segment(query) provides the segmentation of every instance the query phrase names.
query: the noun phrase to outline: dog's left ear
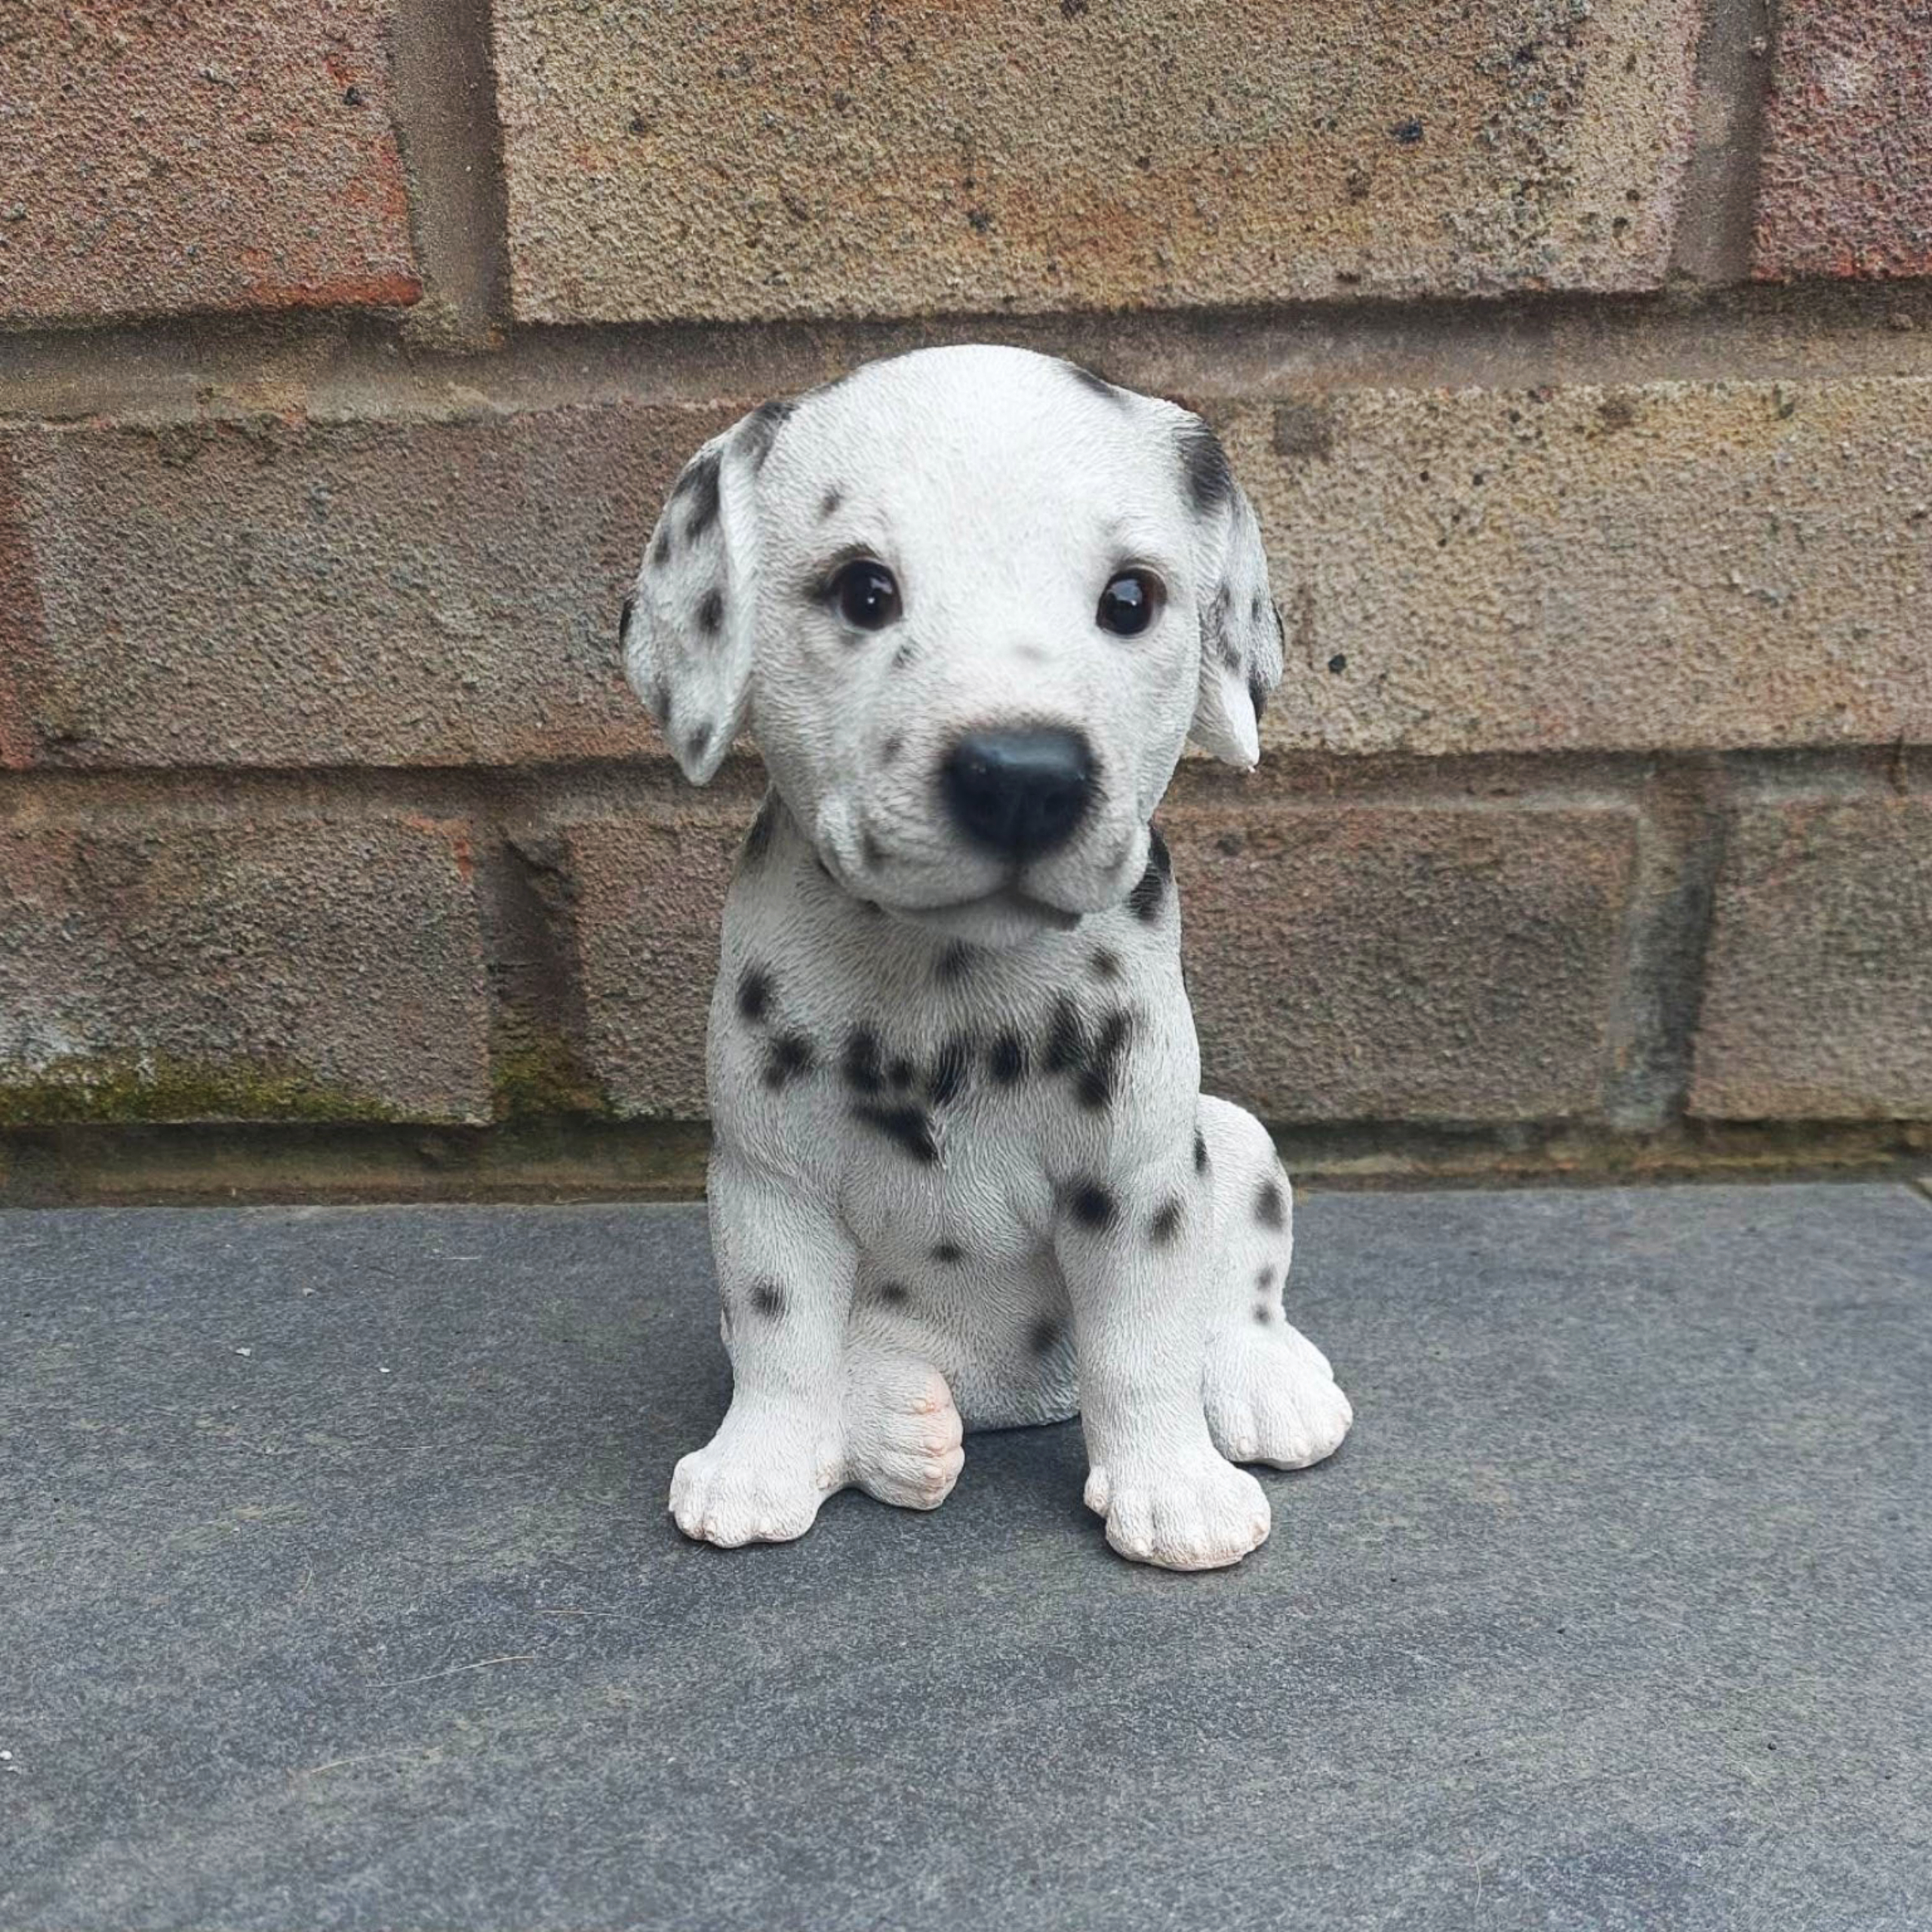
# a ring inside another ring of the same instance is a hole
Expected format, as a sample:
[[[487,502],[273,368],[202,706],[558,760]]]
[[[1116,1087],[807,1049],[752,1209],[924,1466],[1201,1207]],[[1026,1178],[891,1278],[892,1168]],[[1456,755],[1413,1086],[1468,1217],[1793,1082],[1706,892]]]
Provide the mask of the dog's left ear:
[[[762,405],[700,448],[677,477],[645,553],[632,594],[623,605],[619,631],[628,681],[654,718],[686,777],[700,785],[713,776],[747,721],[755,650],[759,539],[758,473],[793,405],[776,401]]]
[[[1186,416],[1179,430],[1187,495],[1198,528],[1196,553],[1201,627],[1198,689],[1190,737],[1217,758],[1251,770],[1259,762],[1260,716],[1283,675],[1281,621],[1270,592],[1266,559],[1257,519],[1248,498],[1232,477],[1224,451],[1214,432],[1196,417]]]

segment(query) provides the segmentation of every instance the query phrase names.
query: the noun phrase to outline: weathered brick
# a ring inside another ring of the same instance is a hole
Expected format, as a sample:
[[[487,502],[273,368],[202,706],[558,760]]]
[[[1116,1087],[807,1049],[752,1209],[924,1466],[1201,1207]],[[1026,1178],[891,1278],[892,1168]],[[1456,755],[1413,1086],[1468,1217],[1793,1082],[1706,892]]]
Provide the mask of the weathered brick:
[[[645,34],[629,5],[496,0],[515,312],[545,321],[1186,306],[1312,297],[1655,286],[1665,272],[1687,143],[1697,8],[1681,0],[1506,0],[1403,9],[1399,25],[1374,0],[1290,8],[1261,0],[1203,7],[1166,0],[1006,0],[966,9],[931,0],[846,1],[773,15],[752,0],[657,12]]]
[[[17,480],[5,442],[0,439],[0,771],[23,767],[30,761],[35,740],[20,695],[20,679],[30,661],[38,662],[42,648],[41,614],[29,543],[20,512]]]
[[[1383,1117],[1470,1121],[1586,1115],[1598,1106],[1607,1063],[1609,1009],[1620,971],[1618,936],[1633,863],[1635,820],[1626,810],[1287,804],[1171,802],[1162,814],[1181,885],[1189,979],[1202,1041],[1204,1084],[1279,1121]],[[750,801],[721,810],[710,801],[579,825],[569,835],[592,1070],[620,1112],[685,1118],[704,1113],[703,1041],[723,898]]]
[[[480,1120],[490,1112],[486,983],[466,832],[458,825],[401,818],[129,823],[95,814],[85,825],[0,822],[0,1122],[260,1118]]]
[[[323,423],[272,418],[154,429],[82,427],[25,431],[9,438],[44,620],[44,649],[19,668],[17,696],[38,761],[70,765],[453,764],[557,760],[635,752],[656,743],[646,715],[623,683],[616,645],[619,608],[665,490],[678,465],[723,419],[718,412],[611,406],[441,422]]]
[[[177,0],[135,7],[122,0],[15,0],[0,17],[0,319],[81,320],[194,311],[414,303],[420,293],[409,239],[406,189],[387,107],[387,0],[254,0],[245,8]]]
[[[755,808],[749,797],[734,800],[703,798],[578,823],[566,831],[578,956],[588,1021],[586,1058],[590,1072],[620,1114],[695,1120],[706,1117],[705,1044],[710,991],[717,971],[722,906],[738,846]]]
[[[1287,677],[1265,734],[1273,747],[1426,752],[1887,743],[1932,738],[1932,660],[1925,627],[1932,595],[1932,380],[1875,379],[1833,382],[1657,385],[1511,392],[1353,391],[1213,409],[1261,515],[1287,634]]]
[[[1932,1117],[1932,796],[1786,799],[1746,806],[1730,824],[1717,894],[1690,1104],[1694,1114],[1727,1118],[1863,1119]]]
[[[1932,5],[1927,0],[1780,0],[1775,64],[1760,174],[1754,271],[1761,278],[1916,276],[1932,274]]]
[[[1180,884],[1189,976],[1202,1050],[1204,1088],[1247,1104],[1271,1121],[1370,1118],[1469,1121],[1587,1116],[1600,1109],[1609,1062],[1611,1007],[1621,973],[1620,932],[1635,870],[1635,817],[1623,808],[1529,808],[1504,805],[1239,802],[1169,805],[1162,814]]]

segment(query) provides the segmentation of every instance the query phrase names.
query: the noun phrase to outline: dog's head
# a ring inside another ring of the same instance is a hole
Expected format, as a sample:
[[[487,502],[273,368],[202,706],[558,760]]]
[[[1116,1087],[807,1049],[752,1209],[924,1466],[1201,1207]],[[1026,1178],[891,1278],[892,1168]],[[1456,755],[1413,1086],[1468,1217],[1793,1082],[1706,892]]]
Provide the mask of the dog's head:
[[[1256,518],[1211,429],[1178,406],[1117,388],[1063,361],[1007,347],[928,349],[876,363],[792,402],[767,404],[705,445],[679,475],[648,546],[623,622],[627,673],[691,780],[705,783],[743,730],[755,734],[779,792],[835,878],[857,897],[959,937],[999,944],[1118,902],[1146,865],[1149,820],[1188,738],[1244,769],[1257,762],[1260,712],[1281,676],[1281,632]]]

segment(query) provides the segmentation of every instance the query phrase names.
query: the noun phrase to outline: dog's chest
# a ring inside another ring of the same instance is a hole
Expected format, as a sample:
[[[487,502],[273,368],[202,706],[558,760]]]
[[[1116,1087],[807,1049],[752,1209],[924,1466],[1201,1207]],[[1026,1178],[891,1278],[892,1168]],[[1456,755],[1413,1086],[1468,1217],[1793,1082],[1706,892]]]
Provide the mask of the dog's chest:
[[[1017,954],[939,944],[835,894],[783,892],[740,881],[727,909],[721,974],[712,1011],[710,1073],[717,1131],[734,1146],[837,1198],[847,1223],[865,1247],[912,1261],[958,1246],[983,1257],[1018,1260],[1051,1230],[1059,1191],[1076,1174],[1136,1158],[1140,1137],[1189,1134],[1198,1081],[1192,1033],[1172,941],[1121,912],[1095,915],[1079,930]]]

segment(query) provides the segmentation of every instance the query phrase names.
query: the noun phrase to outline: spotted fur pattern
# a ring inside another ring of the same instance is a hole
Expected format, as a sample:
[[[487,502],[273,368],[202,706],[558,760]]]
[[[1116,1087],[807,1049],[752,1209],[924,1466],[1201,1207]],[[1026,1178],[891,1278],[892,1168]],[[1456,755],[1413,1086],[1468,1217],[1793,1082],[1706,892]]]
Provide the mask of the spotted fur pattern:
[[[1123,1555],[1180,1568],[1235,1562],[1268,1534],[1269,1503],[1241,1462],[1300,1468],[1334,1451],[1352,1417],[1324,1358],[1284,1319],[1292,1195],[1265,1131],[1247,1114],[1198,1093],[1198,1049],[1180,972],[1179,900],[1168,852],[1150,819],[1187,736],[1243,767],[1257,758],[1260,709],[1281,677],[1280,639],[1257,525],[1212,432],[1195,417],[1053,359],[1004,349],[931,350],[872,365],[823,391],[757,411],[693,457],[651,537],[623,627],[628,671],[688,775],[702,782],[749,725],[763,749],[774,787],[746,836],[728,903],[710,1028],[711,1220],[734,1395],[716,1437],[678,1465],[671,1508],[685,1533],[726,1546],[801,1534],[826,1494],[848,1483],[905,1506],[935,1507],[959,1476],[965,1429],[1081,1417],[1090,1454],[1086,1497]],[[1093,798],[1073,835],[1024,862],[976,848],[949,820],[934,773],[961,731],[1016,726],[1077,731],[1094,755]],[[854,555],[892,570],[903,610],[876,632],[844,621],[826,585]],[[1131,639],[1097,626],[1094,605],[1109,577],[1131,565],[1158,578],[1156,621]]]

